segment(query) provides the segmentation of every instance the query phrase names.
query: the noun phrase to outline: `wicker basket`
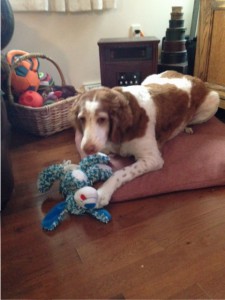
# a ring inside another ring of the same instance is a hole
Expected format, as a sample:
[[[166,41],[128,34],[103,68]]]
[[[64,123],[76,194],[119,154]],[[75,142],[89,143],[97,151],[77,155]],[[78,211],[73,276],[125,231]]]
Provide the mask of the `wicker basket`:
[[[15,103],[11,87],[11,74],[14,69],[19,65],[21,61],[31,58],[40,58],[45,59],[51,62],[55,66],[59,73],[61,79],[62,85],[65,85],[65,80],[61,70],[57,64],[50,58],[43,54],[35,53],[31,54],[20,56],[16,61],[10,68],[10,73],[8,77],[8,99],[7,104],[8,116],[10,121],[13,126],[18,127],[28,132],[38,136],[48,136],[53,134],[64,130],[72,126],[71,125],[68,119],[69,111],[74,101],[75,96],[56,102],[55,103],[37,108],[25,106]]]

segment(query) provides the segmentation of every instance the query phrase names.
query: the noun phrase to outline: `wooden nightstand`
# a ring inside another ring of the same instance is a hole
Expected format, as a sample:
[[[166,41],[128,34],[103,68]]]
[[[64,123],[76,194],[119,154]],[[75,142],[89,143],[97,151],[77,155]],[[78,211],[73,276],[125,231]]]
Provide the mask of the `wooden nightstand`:
[[[158,46],[159,40],[154,37],[140,37],[136,38],[124,38],[102,39],[98,42],[100,59],[101,79],[101,84],[108,87],[119,86],[133,85],[140,84],[148,75],[152,74],[157,73],[158,55]]]

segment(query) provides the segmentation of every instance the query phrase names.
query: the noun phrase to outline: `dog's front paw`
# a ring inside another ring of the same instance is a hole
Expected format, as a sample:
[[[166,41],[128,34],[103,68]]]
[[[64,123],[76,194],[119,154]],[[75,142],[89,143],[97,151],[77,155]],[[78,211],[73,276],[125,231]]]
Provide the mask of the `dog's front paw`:
[[[101,208],[109,204],[111,196],[111,195],[108,194],[105,190],[100,188],[100,189],[97,190],[98,195],[98,199],[96,204],[96,208]]]

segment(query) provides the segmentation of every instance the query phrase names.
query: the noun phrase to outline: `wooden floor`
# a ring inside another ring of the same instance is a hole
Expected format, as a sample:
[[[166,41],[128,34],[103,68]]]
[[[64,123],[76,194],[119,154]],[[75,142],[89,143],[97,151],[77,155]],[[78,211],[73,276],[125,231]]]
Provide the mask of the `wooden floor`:
[[[53,232],[43,232],[39,224],[47,211],[56,203],[61,200],[56,185],[48,195],[43,195],[38,192],[36,186],[37,174],[46,166],[67,159],[77,162],[78,160],[73,142],[73,130],[68,131],[45,138],[36,138],[13,132],[12,156],[15,179],[15,188],[13,196],[2,214],[2,229],[1,233],[2,247],[2,298],[25,299],[154,299],[225,299],[225,187],[221,187],[163,195],[126,203],[111,204],[108,208],[114,219],[108,224],[103,224],[88,216],[70,216]]]

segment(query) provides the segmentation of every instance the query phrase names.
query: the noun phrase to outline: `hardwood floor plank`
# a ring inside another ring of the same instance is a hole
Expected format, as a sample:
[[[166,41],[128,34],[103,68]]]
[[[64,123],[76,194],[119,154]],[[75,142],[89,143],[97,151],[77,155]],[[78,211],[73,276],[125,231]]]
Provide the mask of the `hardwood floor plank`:
[[[149,256],[153,254],[158,252],[163,251],[163,248],[150,238],[149,233],[149,229],[146,224],[142,224],[138,226],[112,233],[107,239],[103,238],[98,239],[77,248],[79,255],[87,270],[93,265],[93,258],[95,265],[95,271],[96,276],[101,276],[113,272],[141,259],[145,256]],[[141,233],[141,239],[140,236],[140,231]],[[129,236],[129,239],[126,238]],[[100,254],[98,257],[98,253]]]
[[[198,284],[194,284],[193,286],[189,287],[186,289],[179,292],[174,295],[173,295],[168,299],[211,299],[211,297],[206,293],[205,292]]]
[[[223,268],[217,272],[214,273],[213,276],[209,277],[210,278],[205,278],[199,282],[200,285],[202,289],[204,289],[209,294],[211,299],[225,299],[225,283],[224,285],[225,277],[225,272],[224,263],[225,262],[221,261],[221,264],[223,264]],[[225,246],[224,248],[224,253],[225,251]]]

